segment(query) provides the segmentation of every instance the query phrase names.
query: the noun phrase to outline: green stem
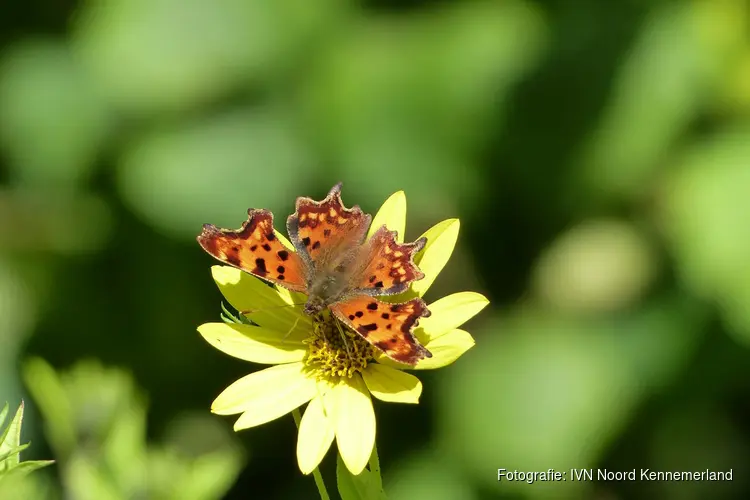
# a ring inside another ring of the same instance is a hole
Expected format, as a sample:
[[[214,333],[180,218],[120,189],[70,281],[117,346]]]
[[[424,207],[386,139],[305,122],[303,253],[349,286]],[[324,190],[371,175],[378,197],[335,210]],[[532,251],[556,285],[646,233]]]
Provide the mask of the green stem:
[[[369,462],[369,468],[372,475],[376,478],[378,487],[381,492],[383,491],[382,480],[379,459],[377,451],[377,447],[374,443],[372,453]]]
[[[312,472],[321,500],[331,500],[328,494],[321,474],[317,466]],[[298,407],[292,411],[292,415],[294,419],[296,425],[299,430],[301,420],[301,416]]]

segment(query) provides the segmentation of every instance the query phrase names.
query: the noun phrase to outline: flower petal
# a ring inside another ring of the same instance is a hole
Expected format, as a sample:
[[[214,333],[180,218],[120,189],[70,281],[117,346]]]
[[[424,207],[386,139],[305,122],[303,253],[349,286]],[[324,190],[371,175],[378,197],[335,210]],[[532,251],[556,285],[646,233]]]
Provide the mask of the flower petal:
[[[321,462],[331,445],[335,435],[331,421],[325,414],[322,397],[318,396],[312,399],[305,411],[300,422],[297,446],[297,457],[299,468],[303,474],[310,474]]]
[[[411,290],[420,296],[424,294],[434,281],[449,259],[457,241],[460,224],[459,219],[448,219],[437,224],[424,233],[422,236],[427,238],[427,242],[424,248],[414,256],[414,261],[425,275],[422,279],[412,283]]]
[[[362,376],[367,387],[372,395],[381,400],[387,402],[408,403],[417,404],[422,391],[422,385],[419,379],[413,375],[381,364],[372,363],[362,372]]]
[[[290,338],[302,339],[309,335],[312,329],[310,317],[303,314],[301,308],[287,306],[292,302],[287,302],[288,294],[280,295],[274,287],[269,286],[261,280],[238,269],[228,266],[215,265],[211,269],[213,277],[223,295],[232,306],[239,311],[254,311],[245,315],[258,324],[269,329],[277,330]]]
[[[293,245],[287,238],[285,235],[277,231],[274,231],[277,238],[287,249],[294,251],[296,251]]]
[[[373,235],[375,231],[385,224],[390,231],[397,231],[397,242],[404,242],[404,237],[406,221],[406,197],[404,191],[398,191],[390,196],[383,204],[374,217],[367,235],[368,240]]]
[[[431,341],[426,343],[427,349],[433,354],[432,358],[421,359],[413,369],[434,369],[446,366],[454,362],[469,349],[475,345],[473,337],[466,331],[459,329],[455,329]]]
[[[416,366],[412,366],[394,361],[383,354],[376,352],[375,357],[378,363],[401,370],[422,369],[432,369],[444,367],[452,363],[475,344],[473,337],[466,331],[458,329],[454,329],[428,342],[424,341],[425,347],[432,353],[433,357],[420,360]]]
[[[276,292],[283,301],[288,304],[291,305],[301,306],[305,304],[307,300],[307,296],[303,293],[290,291],[278,285],[275,285]]]
[[[304,368],[303,363],[299,362],[273,366],[246,376],[236,381],[223,391],[214,401],[211,408],[212,412],[222,415],[228,415],[244,412],[235,425],[235,430],[250,427],[264,423],[279,417],[298,407],[313,398],[316,394],[316,381],[303,372]]]
[[[282,334],[277,331],[261,327],[241,324],[231,325],[224,323],[206,323],[198,327],[198,331],[208,343],[217,349],[233,357],[257,363],[268,364],[288,363],[302,360],[306,351],[306,346],[299,339],[283,338]]]
[[[365,385],[360,376],[356,375],[349,379],[344,379],[332,388],[324,397],[325,411],[332,421],[340,455],[351,474],[357,475],[361,473],[370,458],[375,442],[376,424],[372,401]]]
[[[420,319],[419,328],[423,331],[419,339],[426,342],[434,340],[460,326],[481,311],[490,302],[483,295],[473,292],[460,292],[442,298],[427,306],[431,313],[429,317]]]

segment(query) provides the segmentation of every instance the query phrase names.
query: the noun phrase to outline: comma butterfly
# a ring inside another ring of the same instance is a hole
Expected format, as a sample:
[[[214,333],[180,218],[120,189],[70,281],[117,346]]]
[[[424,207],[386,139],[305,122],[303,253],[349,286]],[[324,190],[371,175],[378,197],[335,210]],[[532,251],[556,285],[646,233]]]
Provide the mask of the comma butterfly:
[[[296,212],[287,218],[287,230],[296,252],[290,251],[276,238],[271,211],[249,208],[247,221],[237,230],[221,229],[206,223],[197,239],[201,246],[216,259],[272,283],[309,296],[303,310],[307,315],[315,315],[328,308],[335,317],[391,358],[413,366],[421,359],[433,355],[417,341],[412,332],[419,319],[431,315],[425,303],[419,298],[396,304],[382,302],[374,297],[397,294],[406,290],[411,282],[425,277],[413,261],[414,254],[423,248],[426,242],[424,236],[413,243],[401,244],[395,240],[396,232],[382,226],[365,242],[365,238],[372,219],[357,206],[347,209],[342,204],[339,182],[320,203],[305,197],[296,198]]]

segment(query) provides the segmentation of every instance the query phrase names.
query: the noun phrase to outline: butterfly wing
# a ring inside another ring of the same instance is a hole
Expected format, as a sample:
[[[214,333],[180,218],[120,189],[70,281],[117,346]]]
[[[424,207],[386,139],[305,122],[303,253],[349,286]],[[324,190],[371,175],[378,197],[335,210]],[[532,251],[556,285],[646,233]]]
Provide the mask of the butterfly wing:
[[[400,304],[391,304],[383,302],[368,296],[358,296],[330,306],[331,311],[335,314],[337,318],[393,360],[403,363],[414,365],[421,359],[433,356],[430,352],[420,344],[412,332],[420,317],[428,317],[430,313],[422,299],[416,298]]]
[[[352,259],[362,242],[371,222],[371,216],[362,212],[358,205],[349,209],[343,206],[340,194],[341,182],[333,187],[325,198],[318,202],[306,197],[301,197],[296,200],[296,211],[287,220],[287,227],[290,238],[301,257],[309,267],[317,272],[331,272],[338,266]],[[337,273],[343,273],[340,268]]]
[[[249,273],[272,283],[280,285],[292,291],[306,292],[306,269],[305,264],[298,254],[286,248],[276,236],[273,224],[273,216],[269,210],[249,209],[248,219],[239,230],[222,229],[206,223],[197,239],[200,245],[211,255],[220,261]]]
[[[354,293],[360,293],[372,296],[397,294],[406,290],[411,282],[421,279],[425,276],[413,261],[414,255],[423,248],[426,243],[426,238],[421,238],[412,243],[398,243],[395,238],[397,232],[388,230],[386,226],[382,226],[372,236],[365,245],[358,260],[358,267],[351,275],[351,287]]]

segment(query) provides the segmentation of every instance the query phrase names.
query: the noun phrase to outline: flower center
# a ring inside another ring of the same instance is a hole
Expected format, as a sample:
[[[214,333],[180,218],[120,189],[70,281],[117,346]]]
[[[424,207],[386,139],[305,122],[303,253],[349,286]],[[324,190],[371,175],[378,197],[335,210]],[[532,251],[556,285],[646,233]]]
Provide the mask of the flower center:
[[[308,346],[308,352],[305,359],[305,365],[317,372],[319,378],[338,377],[352,377],[354,373],[363,371],[369,362],[374,361],[374,352],[371,344],[339,322],[328,312],[328,311],[324,311],[313,317],[313,335],[304,341]]]

